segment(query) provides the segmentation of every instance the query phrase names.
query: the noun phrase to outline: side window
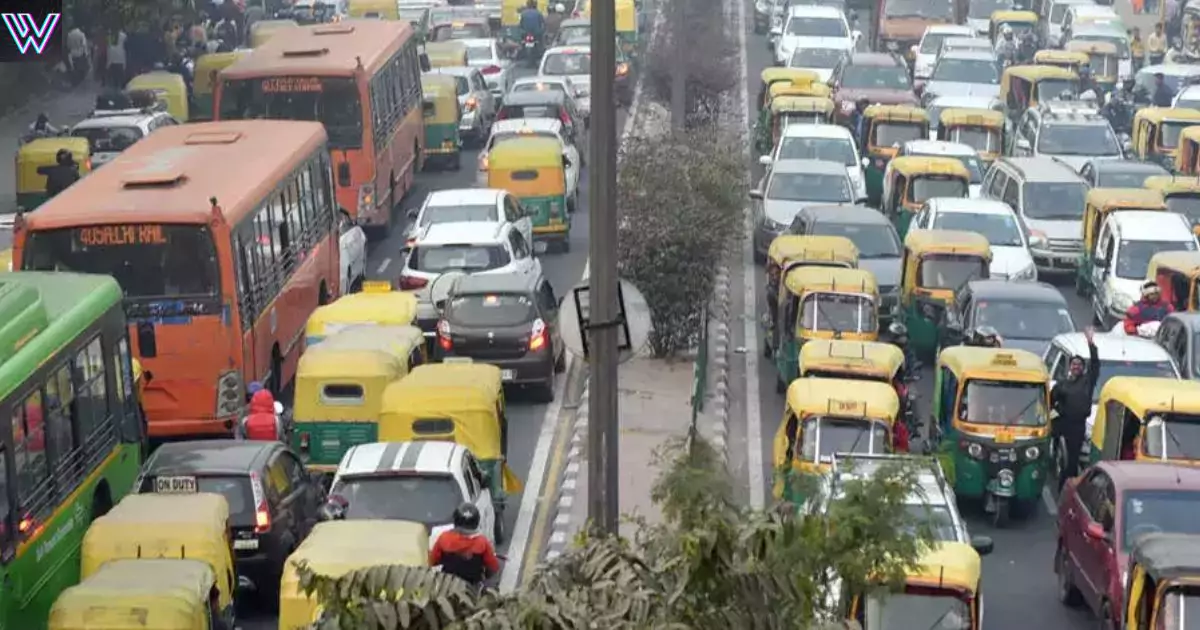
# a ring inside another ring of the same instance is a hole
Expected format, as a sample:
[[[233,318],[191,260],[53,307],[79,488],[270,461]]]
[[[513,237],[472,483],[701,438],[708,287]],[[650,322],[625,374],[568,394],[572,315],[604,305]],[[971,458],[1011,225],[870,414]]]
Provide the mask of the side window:
[[[1096,477],[1104,479],[1099,509],[1100,515],[1099,520],[1105,532],[1113,532],[1115,524],[1116,501],[1115,490],[1111,480],[1107,474],[1098,472]]]
[[[303,466],[297,458],[292,454],[285,451],[278,456],[280,461],[293,489],[303,485],[307,482],[308,477]]]
[[[509,233],[509,239],[514,258],[519,259],[523,259],[529,256],[529,250],[522,235],[518,232],[514,230]]]
[[[1050,346],[1045,353],[1043,358],[1043,362],[1046,368],[1047,372],[1051,374],[1051,378],[1054,378],[1053,373],[1056,367],[1056,363],[1062,354],[1061,350],[1053,346]]]
[[[1020,206],[1019,202],[1018,185],[1017,181],[1010,179],[1001,193],[1000,200],[1014,209],[1018,209]]]
[[[942,414],[948,418],[954,407],[957,390],[957,383],[954,373],[948,368],[942,367]]]
[[[466,485],[468,494],[468,499],[473,500],[480,494],[480,487],[476,478],[472,473],[466,457],[464,455],[461,473]]]
[[[1092,163],[1086,163],[1080,172],[1080,176],[1089,184],[1087,185],[1094,187],[1095,185],[1094,177],[1095,173]]]
[[[278,215],[278,211],[273,206],[278,203],[278,197],[273,194],[271,200],[257,211],[254,221],[254,231],[253,240],[248,244],[251,249],[256,252],[259,262],[256,266],[261,275],[257,278],[258,282],[256,288],[267,289],[272,295],[279,289],[279,278],[276,271],[280,262],[279,257],[279,237],[275,229],[277,222],[274,217]]]
[[[544,313],[552,313],[557,310],[558,306],[557,298],[554,293],[553,289],[549,282],[543,280],[540,284],[538,291],[538,299]]]
[[[268,465],[268,485],[273,488],[277,497],[281,499],[290,495],[292,490],[292,483],[287,470],[284,467],[282,455],[277,455],[273,461]]]
[[[85,445],[91,443],[91,436],[98,428],[102,428],[107,414],[107,394],[105,376],[105,365],[99,335],[76,354],[73,364],[77,386],[76,398],[78,409],[78,442]]]
[[[75,394],[69,367],[65,363],[48,377],[45,387],[47,420],[45,430],[50,464],[57,477],[66,478],[65,487],[72,488],[82,470],[78,469],[78,459],[71,457],[76,442],[73,433],[76,416]]]
[[[1093,469],[1088,474],[1077,486],[1077,495],[1083,508],[1090,515],[1094,514],[1099,503],[1098,494],[1097,492],[1098,488],[1095,483],[1095,479],[1099,474],[1097,470]]]
[[[1177,311],[1183,312],[1187,311],[1189,306],[1188,301],[1190,290],[1189,283],[1186,276],[1180,273],[1170,273],[1170,285],[1173,305]]]
[[[515,198],[510,196],[505,196],[505,208],[506,216],[512,217],[508,219],[511,223],[523,219],[526,215],[525,210]]]
[[[477,461],[473,456],[469,455],[466,459],[469,472],[480,486],[481,488],[486,489],[486,486],[482,470],[479,466]]]
[[[45,450],[44,416],[43,399],[41,390],[36,390],[27,396],[20,406],[14,407],[12,419],[12,429],[18,479],[18,502],[22,513],[30,509],[42,485],[49,482],[49,470]]]
[[[1061,353],[1061,356],[1054,368],[1052,375],[1052,380],[1059,382],[1065,381],[1067,377],[1067,367],[1070,361],[1071,357],[1065,353]]]

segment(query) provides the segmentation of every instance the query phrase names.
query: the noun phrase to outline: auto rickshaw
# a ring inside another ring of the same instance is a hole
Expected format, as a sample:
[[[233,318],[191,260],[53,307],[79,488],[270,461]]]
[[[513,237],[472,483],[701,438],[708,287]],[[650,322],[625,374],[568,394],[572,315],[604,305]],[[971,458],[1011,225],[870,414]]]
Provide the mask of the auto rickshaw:
[[[429,440],[446,440],[461,444],[473,453],[488,476],[492,495],[497,511],[495,539],[500,543],[503,538],[503,514],[509,495],[520,491],[524,485],[507,464],[508,432],[505,403],[500,370],[492,365],[456,362],[424,365],[415,369],[405,378],[393,383],[385,390],[379,424],[379,442],[390,442]]]
[[[907,328],[909,348],[925,356],[936,356],[941,340],[939,324],[958,290],[971,280],[988,278],[992,255],[989,242],[979,233],[950,230],[909,230],[905,238],[904,256],[899,316]]]
[[[425,44],[425,50],[431,68],[463,67],[468,65],[467,48],[460,39],[438,42],[429,42]]]
[[[954,346],[942,350],[938,358],[933,396],[933,413],[942,450],[948,450],[953,457],[955,492],[960,497],[984,500],[984,508],[996,527],[1004,526],[1012,513],[1027,514],[1039,504],[1049,468],[1049,375],[1040,357],[1021,349]]]
[[[415,292],[394,291],[386,281],[369,281],[364,283],[362,292],[345,295],[331,303],[313,310],[306,324],[306,347],[311,348],[328,336],[352,326],[367,325],[392,326],[406,326],[416,323],[419,302]]]
[[[390,20],[399,20],[400,16],[398,6],[398,2],[394,0],[351,0],[348,9],[349,16],[353,18],[370,18]]]
[[[16,158],[16,190],[17,210],[25,212],[31,211],[37,208],[48,199],[46,191],[47,176],[39,172],[40,167],[49,167],[55,165],[57,152],[62,149],[70,151],[82,177],[91,171],[90,149],[87,138],[65,136],[35,139],[19,147]]]
[[[1174,163],[1174,171],[1177,175],[1190,176],[1200,175],[1200,169],[1198,169],[1198,158],[1200,158],[1200,125],[1183,128],[1179,138],[1179,144]]]
[[[1200,252],[1188,251],[1168,251],[1154,254],[1150,260],[1147,271],[1146,280],[1156,282],[1160,290],[1162,300],[1171,304],[1176,312],[1191,312],[1200,311]]]
[[[213,120],[213,106],[214,90],[217,83],[217,77],[220,71],[247,55],[249,51],[244,49],[220,53],[212,53],[203,55],[196,59],[194,71],[191,114],[190,121],[195,122]]]
[[[547,241],[547,250],[553,248],[565,253],[570,251],[571,209],[577,206],[575,200],[566,198],[566,174],[567,158],[563,155],[561,143],[556,139],[540,137],[514,138],[494,147],[488,153],[487,186],[506,190],[517,197],[532,216],[534,239]]]
[[[892,160],[887,167],[883,184],[882,211],[893,222],[900,238],[904,240],[913,216],[922,208],[928,199],[936,197],[965,198],[969,196],[971,174],[959,160],[951,157],[903,156]]]
[[[313,572],[324,577],[337,578],[353,571],[374,566],[398,566],[428,567],[430,536],[424,524],[400,520],[336,520],[318,523],[300,545],[285,561],[280,593],[278,624],[279,630],[309,630],[318,619],[320,605],[316,598],[306,595],[300,587],[299,576],[296,567],[303,562]]]
[[[1085,53],[1068,51],[1057,49],[1044,49],[1036,52],[1033,60],[1035,65],[1043,65],[1054,66],[1068,70],[1072,72],[1077,73],[1082,66],[1089,63],[1089,56]]]
[[[981,160],[989,164],[999,157],[1003,152],[1005,136],[1005,118],[1003,112],[979,108],[949,108],[941,111],[937,134],[937,139],[945,141],[963,143],[976,150]]]
[[[1092,78],[1104,92],[1108,92],[1115,88],[1120,72],[1120,53],[1116,44],[1109,41],[1074,40],[1066,43],[1065,51],[1083,53],[1088,55]]]
[[[838,339],[874,341],[878,338],[878,305],[881,299],[875,277],[870,271],[831,267],[795,266],[787,271],[780,287],[775,316],[770,320],[772,341],[771,346],[777,371],[777,391],[782,394],[789,383],[798,377],[798,359],[800,347],[810,339]]]
[[[85,580],[98,572],[105,564],[115,560],[168,559],[198,560],[206,563],[216,576],[218,616],[229,620],[227,627],[233,628],[235,591],[238,586],[229,535],[230,520],[228,503],[224,496],[208,493],[173,494],[145,493],[128,495],[106,514],[92,520],[82,540],[80,577]],[[179,481],[178,488],[188,488],[187,477],[157,477],[155,485],[162,479]],[[195,479],[191,477],[191,487],[195,488]]]
[[[852,341],[832,339],[813,339],[804,344],[799,351],[798,374],[799,378],[810,377],[874,381],[891,384],[899,378],[905,363],[903,351],[895,344],[867,341]]]
[[[887,619],[894,619],[898,610],[904,618],[944,620],[936,627],[949,627],[966,630],[980,630],[982,626],[983,604],[981,591],[981,555],[971,544],[947,541],[937,543],[933,548],[926,550],[906,575],[902,592],[891,593],[881,590],[864,593],[845,594],[848,601],[847,618],[858,620],[861,628],[884,628],[890,625]]]
[[[423,111],[425,135],[425,164],[427,169],[435,164],[443,164],[456,171],[461,169],[462,143],[459,130],[461,115],[455,78],[447,75],[424,74],[421,78],[423,97]]]
[[[1048,65],[1011,66],[1004,71],[1001,82],[1000,100],[1005,106],[1010,119],[1015,125],[1028,108],[1037,106],[1040,102],[1057,99],[1065,92],[1077,95],[1079,82],[1078,75],[1074,72],[1064,68]]]
[[[1108,380],[1100,391],[1086,461],[1088,465],[1105,460],[1164,461],[1179,465],[1200,466],[1200,442],[1197,431],[1200,425],[1200,381],[1150,377],[1114,376]]]
[[[167,112],[180,123],[187,122],[189,118],[189,97],[187,84],[181,75],[163,70],[156,70],[136,76],[127,83],[126,90],[131,91],[148,91],[154,93],[160,102],[164,104]]]
[[[791,268],[802,265],[835,267],[851,269],[858,267],[858,249],[849,238],[836,236],[797,235],[786,234],[775,238],[770,245],[765,263],[765,291],[768,317],[774,318],[780,281],[784,273]]]
[[[282,30],[299,26],[297,21],[289,19],[279,19],[275,20],[261,20],[254,23],[250,28],[248,43],[251,48],[259,48],[276,34]]]
[[[525,8],[527,0],[502,0],[501,9],[501,42],[517,43],[521,41],[520,12]],[[537,10],[546,16],[550,0],[537,0]]]
[[[1082,230],[1083,240],[1080,262],[1076,271],[1076,287],[1082,296],[1090,295],[1095,288],[1094,272],[1096,249],[1096,239],[1107,218],[1114,212],[1137,210],[1166,210],[1165,201],[1161,192],[1144,188],[1092,188],[1087,194]]]
[[[1153,629],[1180,630],[1190,627],[1191,619],[1184,623],[1185,611],[1192,611],[1196,590],[1200,584],[1200,535],[1162,533],[1156,526],[1125,533],[1104,531],[1103,526],[1089,527],[1089,536],[1101,539],[1114,535],[1122,535],[1133,539],[1129,559],[1128,578],[1125,583],[1124,606],[1121,616],[1122,630],[1149,630]]]
[[[797,96],[830,98],[833,90],[827,85],[823,83],[804,80],[794,80],[789,82],[783,81],[773,83],[767,90],[769,102],[781,97]]]
[[[637,59],[639,51],[638,12],[634,0],[614,0],[617,39],[622,51],[628,56]]]
[[[1036,32],[1039,19],[1037,13],[1030,11],[1022,11],[1002,10],[991,13],[989,28],[989,37],[994,45],[1004,26],[1009,26],[1013,32],[1015,41],[1020,41],[1022,34],[1026,32]]]
[[[835,453],[878,454],[892,452],[892,431],[900,412],[900,401],[892,385],[875,382],[811,377],[793,380],[787,389],[784,413],[773,441],[773,462],[776,473],[772,489],[775,497],[801,506],[806,499],[806,484],[796,475],[817,476],[829,474]]]
[[[217,588],[214,570],[204,561],[181,559],[132,559],[110,561],[82,582],[63,591],[55,601],[50,611],[47,630],[83,630],[136,628],[150,630],[208,630],[213,627],[211,620],[220,620],[220,614],[210,606],[210,594]],[[135,626],[130,620],[138,620]]]
[[[928,139],[930,123],[927,112],[921,108],[905,105],[871,105],[863,112],[866,118],[865,137],[856,138],[859,147],[863,149],[863,159],[868,205],[878,208],[882,200],[884,175],[889,162],[898,154],[900,145],[909,140]]]
[[[1186,216],[1193,225],[1193,231],[1200,237],[1200,177],[1190,176],[1160,176],[1148,177],[1143,183],[1143,187],[1160,192],[1163,196],[1168,210]]]
[[[768,67],[760,73],[760,88],[757,99],[759,112],[770,107],[770,96],[769,91],[772,85],[781,82],[795,84],[801,86],[820,82],[819,76],[815,71],[794,68]]]
[[[768,155],[778,142],[784,129],[790,124],[826,124],[831,122],[835,106],[833,100],[825,97],[779,95],[772,98],[769,109],[763,111],[762,121],[767,121],[756,126],[755,147],[759,154]],[[782,86],[787,84],[779,83],[772,87]]]
[[[295,376],[294,417],[292,446],[309,470],[334,473],[343,455],[352,446],[377,441],[379,416],[384,392],[388,385],[404,377],[413,369],[429,361],[422,330],[414,326],[388,326],[369,325],[345,329],[328,336],[319,344],[306,350],[300,358]]]
[[[1137,159],[1158,164],[1170,170],[1175,166],[1175,156],[1181,145],[1181,132],[1189,126],[1200,125],[1200,111],[1182,108],[1146,107],[1137,111],[1133,119],[1131,143],[1133,151]]]

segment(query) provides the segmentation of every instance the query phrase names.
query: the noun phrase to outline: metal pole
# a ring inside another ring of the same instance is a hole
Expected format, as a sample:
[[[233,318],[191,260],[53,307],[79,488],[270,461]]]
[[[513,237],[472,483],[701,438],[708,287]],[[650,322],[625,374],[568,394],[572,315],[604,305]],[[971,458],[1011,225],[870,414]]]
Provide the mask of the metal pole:
[[[673,69],[671,81],[671,117],[672,129],[676,132],[682,132],[685,126],[686,108],[686,85],[688,76],[687,67],[687,50],[682,35],[686,18],[684,0],[671,0],[671,27],[669,31],[671,40],[673,59]]]
[[[591,326],[589,342],[590,386],[588,438],[588,473],[589,519],[605,533],[617,534],[619,516],[617,386],[619,312],[617,267],[616,166],[617,161],[616,104],[614,89],[616,62],[615,52],[616,38],[614,0],[594,0],[592,4],[592,56],[591,60],[592,96],[589,178],[590,275],[589,282],[589,318]]]

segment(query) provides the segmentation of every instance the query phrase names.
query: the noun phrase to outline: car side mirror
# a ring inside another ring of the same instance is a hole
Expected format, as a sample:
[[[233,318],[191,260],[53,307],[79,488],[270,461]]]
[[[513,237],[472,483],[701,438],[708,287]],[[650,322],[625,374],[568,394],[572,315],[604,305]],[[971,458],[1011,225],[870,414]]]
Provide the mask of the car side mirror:
[[[416,220],[419,215],[419,209],[413,208],[415,209],[409,209],[406,213],[407,217],[412,220]]]
[[[770,155],[763,155],[758,159],[758,163],[763,166],[770,166],[773,162],[773,161]]]
[[[758,200],[761,201],[764,197],[762,189],[755,189],[750,191],[749,192],[749,197],[754,200]]]
[[[1016,147],[1020,150],[1027,151],[1031,150],[1031,144],[1027,139],[1023,138],[1017,138],[1016,141]]]
[[[971,545],[980,556],[985,556],[991,554],[994,549],[994,542],[992,538],[987,536],[972,536],[970,542]]]
[[[1084,531],[1086,537],[1093,540],[1100,541],[1106,541],[1109,537],[1100,524],[1095,522],[1092,522],[1087,524]]]

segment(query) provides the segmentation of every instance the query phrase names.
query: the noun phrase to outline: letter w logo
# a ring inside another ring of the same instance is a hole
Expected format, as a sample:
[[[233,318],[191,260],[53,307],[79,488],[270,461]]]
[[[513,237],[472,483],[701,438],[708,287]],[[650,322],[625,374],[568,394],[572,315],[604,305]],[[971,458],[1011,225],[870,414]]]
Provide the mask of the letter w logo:
[[[40,25],[36,21],[30,13],[5,13],[0,14],[14,42],[22,54],[27,54],[31,46],[40,56],[48,44],[60,18],[60,13],[47,14]]]

